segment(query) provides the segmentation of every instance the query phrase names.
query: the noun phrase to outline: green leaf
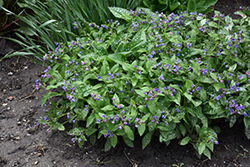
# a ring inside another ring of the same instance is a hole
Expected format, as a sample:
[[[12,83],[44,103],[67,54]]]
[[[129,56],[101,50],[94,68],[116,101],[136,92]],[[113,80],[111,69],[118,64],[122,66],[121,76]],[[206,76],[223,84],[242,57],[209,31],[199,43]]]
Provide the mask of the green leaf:
[[[138,78],[137,77],[133,77],[131,78],[132,86],[136,86],[136,85],[138,82]]]
[[[124,135],[123,138],[123,139],[126,144],[127,146],[128,144],[128,146],[133,148],[134,146],[133,142],[126,136],[128,135]]]
[[[182,51],[181,51],[179,56],[183,58],[187,58],[198,54],[202,54],[203,52],[203,50],[194,48],[184,48],[186,49],[182,49]]]
[[[185,85],[186,89],[191,88],[191,85],[193,85],[193,82],[191,80],[187,79]]]
[[[176,2],[174,3],[169,5],[170,9],[170,12],[174,11],[177,7],[178,9],[178,7],[180,4],[180,2]]]
[[[95,133],[97,130],[96,128],[89,128],[87,129],[86,129],[85,133],[88,137],[89,136]]]
[[[244,121],[245,129],[247,129],[249,127],[250,123],[250,118],[248,117],[244,117]]]
[[[203,5],[205,8],[209,8],[211,6],[216,4],[218,0],[205,0],[205,3],[204,1]]]
[[[114,149],[117,144],[118,140],[116,135],[114,135],[114,136],[110,138],[111,144]]]
[[[111,142],[109,138],[107,138],[106,141],[104,148],[105,153],[106,152],[110,150],[111,148]]]
[[[183,138],[180,143],[180,145],[184,145],[188,144],[188,142],[192,139],[188,136],[184,138]]]
[[[88,110],[86,111],[82,109],[76,108],[78,109],[74,109],[75,112],[78,119],[82,120],[86,120],[85,119],[88,114]]]
[[[99,83],[97,84],[91,88],[93,89],[91,90],[97,90],[105,85],[103,83]]]
[[[58,130],[63,131],[65,130],[65,128],[63,124],[61,124],[58,126]]]
[[[197,142],[198,146],[198,152],[200,156],[204,151],[206,147],[206,143],[202,142],[198,144]]]
[[[204,152],[202,153],[211,160],[211,151],[210,153],[209,149],[205,148]]]
[[[81,142],[79,144],[80,149],[86,140],[87,141],[86,137],[84,135],[80,135],[82,136],[79,138],[81,138]]]
[[[129,139],[133,141],[134,139],[134,133],[132,129],[128,126],[125,126],[124,128],[125,132],[127,135]]]
[[[211,77],[218,82],[217,77],[215,73],[210,73]]]
[[[229,118],[229,124],[230,128],[234,126],[233,125],[236,123],[237,119],[237,117],[234,113],[234,115],[231,115]]]
[[[0,0],[0,10],[1,8],[2,6],[3,8],[3,0]],[[18,1],[17,3],[19,3]]]
[[[200,71],[200,64],[198,62],[192,61],[192,65],[191,66],[194,71],[196,74],[200,74],[199,69]]]
[[[113,97],[114,98],[116,99],[113,100],[114,104],[119,105],[120,104],[120,100],[118,95],[115,93]]]
[[[149,8],[151,3],[149,0],[143,0],[143,4],[147,7]]]
[[[214,147],[214,143],[210,142],[209,141],[206,145],[213,153]]]
[[[132,20],[132,16],[129,15],[131,14],[130,11],[127,10],[119,7],[108,7],[108,8],[113,15],[117,18],[123,19],[127,21],[128,21]]]
[[[149,132],[143,137],[142,142],[142,149],[144,149],[151,141],[152,137],[154,133],[154,131],[150,131],[152,132]]]
[[[187,6],[188,12],[192,11],[191,12],[197,11],[195,10],[197,9],[196,2],[193,0],[189,0]]]
[[[207,93],[203,87],[202,87],[200,91],[200,99],[203,101],[201,102],[205,102],[207,98]]]
[[[180,130],[182,135],[185,136],[186,134],[186,128],[181,124],[180,123],[179,128]]]
[[[245,134],[248,139],[250,139],[250,127],[249,127],[245,129]]]
[[[93,113],[87,118],[87,122],[86,127],[89,127],[90,124],[92,124],[95,118],[95,115]]]
[[[53,92],[49,92],[45,94],[42,98],[41,102],[41,106],[43,106],[48,99],[55,96],[61,96],[61,94]]]
[[[237,64],[235,64],[229,67],[229,71],[234,72],[234,71],[237,67]]]
[[[90,143],[93,145],[95,144],[96,140],[96,134],[94,132],[89,138]]]
[[[103,111],[111,111],[115,108],[114,107],[113,105],[108,105],[100,109]]]
[[[142,117],[142,121],[145,122],[146,122],[149,117],[151,114],[149,113],[147,114]]]
[[[150,132],[154,130],[155,130],[156,126],[156,123],[150,122],[148,124],[148,129]]]
[[[113,54],[109,54],[108,57],[109,58],[115,62],[122,65],[126,62],[125,56],[123,54],[119,53],[115,53]]]
[[[151,101],[149,100],[147,104],[150,112],[154,115],[158,109],[159,109],[160,105],[156,105],[156,103],[158,99],[159,98],[155,98]]]
[[[199,76],[198,78],[197,76],[197,81],[204,83],[210,83],[208,84],[213,83],[215,82],[211,79],[209,78],[208,78],[205,76]]]
[[[213,129],[215,132],[215,133],[219,134],[220,132],[221,131],[219,126],[214,126]]]
[[[146,125],[143,123],[141,124],[140,125],[138,128],[139,135],[142,136],[146,129]]]

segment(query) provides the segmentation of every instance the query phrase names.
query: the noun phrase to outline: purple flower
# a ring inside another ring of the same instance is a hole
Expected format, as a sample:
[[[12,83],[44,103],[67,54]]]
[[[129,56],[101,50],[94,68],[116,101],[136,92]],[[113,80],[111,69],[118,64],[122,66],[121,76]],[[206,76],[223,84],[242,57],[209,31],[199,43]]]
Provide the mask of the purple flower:
[[[176,111],[179,113],[181,111],[177,108],[176,107]]]
[[[199,91],[201,88],[199,85],[196,90]]]

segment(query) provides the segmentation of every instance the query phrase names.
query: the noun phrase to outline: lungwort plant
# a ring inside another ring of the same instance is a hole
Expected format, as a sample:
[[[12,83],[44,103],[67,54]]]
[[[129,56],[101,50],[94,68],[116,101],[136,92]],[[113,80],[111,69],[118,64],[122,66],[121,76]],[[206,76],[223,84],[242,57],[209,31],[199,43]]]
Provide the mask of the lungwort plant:
[[[106,137],[105,152],[117,145],[119,139],[123,139],[128,146],[133,147],[135,135],[142,136],[142,148],[146,147],[154,135],[159,136],[159,141],[168,144],[174,139],[180,139],[180,145],[191,143],[199,155],[204,155],[211,158],[211,153],[218,142],[217,134],[220,130],[217,126],[213,126],[213,120],[222,119],[228,121],[231,128],[237,120],[244,120],[246,136],[250,138],[249,98],[250,64],[248,55],[250,51],[249,42],[249,30],[248,19],[234,20],[215,11],[214,19],[209,19],[201,14],[185,12],[179,15],[172,14],[167,16],[161,13],[157,14],[145,8],[140,8],[135,11],[114,7],[109,9],[116,17],[125,19],[127,23],[123,25],[116,21],[111,21],[107,24],[98,25],[86,22],[75,22],[74,24],[79,32],[79,37],[67,43],[56,43],[56,49],[45,54],[43,58],[49,65],[40,79],[36,81],[37,89],[45,88],[49,91],[42,99],[43,106],[49,98],[56,96],[63,97],[57,102],[52,102],[46,111],[46,117],[39,119],[40,123],[48,127],[48,131],[65,130],[64,124],[69,123],[73,124],[73,128],[67,132],[72,138],[72,142],[79,143],[80,148],[88,138],[93,144],[98,138]]]

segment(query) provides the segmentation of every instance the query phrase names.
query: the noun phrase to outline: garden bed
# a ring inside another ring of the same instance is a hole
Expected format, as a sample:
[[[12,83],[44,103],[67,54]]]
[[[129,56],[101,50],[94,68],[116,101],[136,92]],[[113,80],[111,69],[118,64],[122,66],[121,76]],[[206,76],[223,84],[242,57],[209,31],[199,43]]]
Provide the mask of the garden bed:
[[[233,128],[229,128],[228,123],[218,122],[217,124],[221,129],[219,136],[219,143],[212,154],[212,161],[204,157],[198,159],[192,146],[190,145],[184,146],[180,146],[177,140],[172,141],[169,146],[158,142],[158,137],[153,137],[152,141],[143,151],[141,148],[141,141],[137,135],[135,138],[135,148],[130,148],[120,139],[116,147],[107,152],[102,151],[105,143],[104,139],[99,140],[94,146],[86,141],[81,149],[71,142],[71,137],[64,132],[47,133],[44,127],[35,128],[36,123],[36,119],[44,116],[43,109],[46,108],[40,107],[41,99],[46,92],[44,91],[34,91],[35,87],[35,80],[38,79],[42,72],[45,68],[22,57],[19,59],[15,57],[10,59],[6,59],[0,62],[0,119],[0,166],[88,166],[137,166],[172,166],[173,164],[180,165],[184,162],[184,166],[249,166],[250,153],[247,152],[250,148],[249,140],[244,136],[244,125],[236,124]],[[250,5],[239,0],[236,4],[236,0],[226,1],[221,0],[216,5],[215,10],[219,10],[223,13],[227,14],[231,14],[238,9],[240,5]]]

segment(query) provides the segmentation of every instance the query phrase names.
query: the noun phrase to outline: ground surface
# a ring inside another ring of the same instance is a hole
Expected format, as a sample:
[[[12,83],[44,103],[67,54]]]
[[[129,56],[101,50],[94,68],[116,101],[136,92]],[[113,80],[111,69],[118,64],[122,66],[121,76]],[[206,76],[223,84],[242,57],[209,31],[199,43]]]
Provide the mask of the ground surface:
[[[32,62],[27,59],[14,57],[0,61],[0,167],[18,166],[22,167],[26,166],[55,167],[69,166],[82,167],[100,166],[123,167],[134,166],[145,167],[172,166],[173,164],[180,165],[184,162],[184,166],[201,166],[205,167],[215,166],[219,167],[228,166],[241,166],[246,167],[250,166],[250,141],[244,136],[244,125],[238,124],[230,129],[227,123],[220,122],[218,125],[221,129],[219,136],[219,145],[215,147],[211,161],[204,156],[200,159],[196,156],[192,145],[180,146],[177,141],[172,141],[169,146],[159,143],[157,137],[154,137],[151,144],[141,151],[141,143],[139,137],[136,137],[135,144],[135,148],[129,148],[120,140],[116,148],[108,152],[103,152],[104,140],[100,140],[94,146],[87,142],[81,149],[74,145],[70,142],[71,137],[64,132],[47,133],[45,127],[34,128],[37,119],[44,116],[43,109],[40,105],[42,96],[46,93],[45,91],[37,92],[33,92],[35,85],[35,80],[39,78],[40,73],[43,71],[44,67]],[[250,1],[242,0],[219,0],[215,8],[223,13],[232,15],[234,11],[238,10],[239,6],[250,6]]]

